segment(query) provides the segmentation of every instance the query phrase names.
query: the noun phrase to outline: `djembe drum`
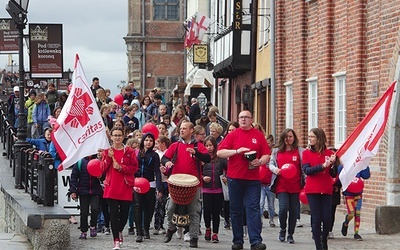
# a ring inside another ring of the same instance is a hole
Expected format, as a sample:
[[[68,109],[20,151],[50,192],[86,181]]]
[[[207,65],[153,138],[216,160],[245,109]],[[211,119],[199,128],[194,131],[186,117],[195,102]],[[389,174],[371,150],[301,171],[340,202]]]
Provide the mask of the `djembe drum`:
[[[167,180],[170,196],[173,201],[176,205],[172,220],[173,223],[178,226],[187,226],[190,222],[187,205],[191,203],[197,191],[197,187],[200,182],[199,182],[198,178],[192,175],[186,174],[173,174]]]

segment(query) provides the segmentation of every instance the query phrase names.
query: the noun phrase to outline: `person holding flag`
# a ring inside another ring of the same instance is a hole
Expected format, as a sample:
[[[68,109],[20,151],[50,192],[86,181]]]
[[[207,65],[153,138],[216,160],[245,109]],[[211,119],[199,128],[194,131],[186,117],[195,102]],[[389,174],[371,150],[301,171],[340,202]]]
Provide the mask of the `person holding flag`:
[[[120,249],[120,246],[123,242],[123,236],[122,232],[126,224],[128,218],[130,205],[132,201],[132,197],[134,178],[134,173],[136,173],[138,169],[138,162],[135,151],[131,147],[126,147],[122,142],[124,138],[124,129],[114,127],[110,132],[113,144],[111,148],[105,149],[102,153],[101,161],[102,161],[101,167],[106,176],[104,182],[104,191],[103,196],[107,201],[109,206],[111,227],[114,243],[114,249]]]
[[[302,169],[307,176],[306,178],[305,191],[310,207],[312,232],[316,248],[316,250],[328,250],[327,240],[331,222],[332,187],[332,177],[336,177],[337,171],[336,156],[333,151],[327,149],[326,144],[327,141],[325,133],[321,128],[312,128],[308,134],[309,146],[303,153],[302,158]],[[323,228],[321,233],[321,223]]]
[[[362,241],[364,239],[358,234],[359,230],[361,219],[360,220],[362,201],[362,197],[363,189],[359,190],[352,190],[349,188],[342,192],[345,198],[345,202],[347,210],[347,214],[345,217],[345,221],[343,222],[341,232],[343,236],[347,236],[348,227],[350,222],[354,217],[354,239],[358,241]],[[356,178],[369,179],[370,177],[370,170],[369,165],[367,168],[360,171],[356,176]],[[343,166],[339,166],[339,174],[343,167]]]

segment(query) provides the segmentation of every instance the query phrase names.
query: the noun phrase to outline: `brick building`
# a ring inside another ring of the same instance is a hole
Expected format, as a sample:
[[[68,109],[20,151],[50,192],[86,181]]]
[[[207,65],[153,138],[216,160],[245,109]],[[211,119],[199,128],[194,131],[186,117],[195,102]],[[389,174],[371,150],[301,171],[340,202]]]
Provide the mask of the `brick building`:
[[[160,87],[164,95],[165,101],[168,101],[173,90],[178,84],[183,89],[185,85],[184,78],[184,56],[183,43],[184,29],[182,24],[185,19],[185,0],[156,0],[128,0],[128,35],[124,38],[127,46],[128,68],[128,79],[134,81],[136,87],[142,95],[146,94],[155,87]]]
[[[302,146],[307,145],[307,133],[311,127],[322,127],[327,134],[329,146],[339,147],[394,80],[399,80],[400,9],[396,7],[400,1],[357,1],[343,0],[331,1],[304,0],[300,1],[276,1],[276,100],[277,114],[276,121],[278,133],[287,127],[293,127],[300,137]],[[365,186],[362,219],[373,221],[376,205],[400,205],[400,155],[398,149],[400,145],[399,114],[399,94],[397,90],[392,106],[388,125],[378,153],[371,161],[371,178],[365,182]]]

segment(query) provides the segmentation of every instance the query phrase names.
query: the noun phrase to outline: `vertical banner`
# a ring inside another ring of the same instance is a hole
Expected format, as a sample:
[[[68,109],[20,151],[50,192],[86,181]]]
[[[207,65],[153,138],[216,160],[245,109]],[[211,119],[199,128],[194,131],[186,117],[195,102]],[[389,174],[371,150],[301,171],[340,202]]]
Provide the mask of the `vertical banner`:
[[[0,19],[0,54],[17,54],[19,53],[18,34],[18,30],[15,25],[14,21],[11,20],[13,19]]]
[[[30,70],[32,78],[62,78],[63,70],[63,49],[62,28],[62,24],[29,24],[30,60]]]
[[[77,199],[75,200],[71,199],[71,197],[67,195],[69,191],[68,191],[70,187],[70,177],[72,170],[73,169],[67,169],[61,172],[58,172],[57,176],[58,178],[58,205],[63,208],[67,211],[72,215],[79,215],[80,211],[79,210],[79,200]]]

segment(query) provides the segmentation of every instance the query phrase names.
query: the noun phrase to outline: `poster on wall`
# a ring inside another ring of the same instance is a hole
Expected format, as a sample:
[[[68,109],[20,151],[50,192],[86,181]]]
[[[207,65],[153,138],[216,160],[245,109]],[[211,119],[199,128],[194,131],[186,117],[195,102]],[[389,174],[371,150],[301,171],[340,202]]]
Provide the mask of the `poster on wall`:
[[[70,187],[70,178],[72,170],[72,168],[68,169],[64,169],[63,171],[58,172],[57,177],[58,175],[58,205],[63,208],[67,211],[72,215],[79,215],[80,211],[79,210],[79,201],[78,199],[74,200],[69,196],[67,194]]]
[[[29,24],[30,62],[30,70],[32,78],[62,78],[63,70],[63,51],[62,24]]]
[[[15,54],[19,53],[18,34],[18,30],[13,20],[11,19],[0,19],[0,54]]]

